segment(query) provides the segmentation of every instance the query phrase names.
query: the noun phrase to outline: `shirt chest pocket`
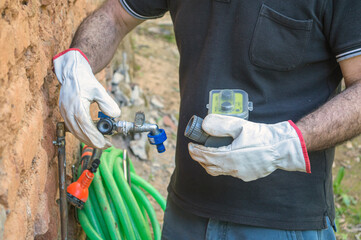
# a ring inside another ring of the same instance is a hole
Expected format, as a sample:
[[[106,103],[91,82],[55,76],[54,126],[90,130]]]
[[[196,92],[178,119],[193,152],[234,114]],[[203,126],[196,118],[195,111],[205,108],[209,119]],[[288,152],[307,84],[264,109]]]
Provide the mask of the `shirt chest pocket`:
[[[306,46],[309,41],[313,22],[313,20],[296,20],[279,13],[265,5],[262,5],[253,35],[249,53],[251,62],[255,65],[262,68],[280,71],[289,71],[295,69],[300,64],[303,57]]]

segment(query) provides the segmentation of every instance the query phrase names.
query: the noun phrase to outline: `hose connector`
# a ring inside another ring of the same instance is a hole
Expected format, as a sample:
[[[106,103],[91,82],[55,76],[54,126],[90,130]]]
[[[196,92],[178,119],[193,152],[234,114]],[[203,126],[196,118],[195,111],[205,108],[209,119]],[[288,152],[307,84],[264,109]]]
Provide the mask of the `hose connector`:
[[[167,139],[166,133],[165,133],[164,129],[157,129],[157,131],[153,131],[149,133],[148,133],[147,137],[148,136],[149,143],[152,145],[156,145],[158,153],[162,153],[166,151],[164,144],[164,143]]]
[[[202,128],[203,119],[202,118],[195,115],[193,115],[191,119],[189,121],[186,127],[184,135],[188,138],[196,142],[203,144],[206,142],[209,136]]]
[[[188,138],[207,147],[217,147],[226,146],[232,143],[233,139],[232,137],[217,137],[211,136],[205,132],[202,128],[203,119],[195,115],[194,115],[187,124],[184,135]]]
[[[115,123],[114,118],[112,118],[106,115],[101,112],[98,113],[98,118],[100,118],[100,119],[97,124],[97,129],[104,135],[111,135],[114,133],[115,129],[114,130]]]

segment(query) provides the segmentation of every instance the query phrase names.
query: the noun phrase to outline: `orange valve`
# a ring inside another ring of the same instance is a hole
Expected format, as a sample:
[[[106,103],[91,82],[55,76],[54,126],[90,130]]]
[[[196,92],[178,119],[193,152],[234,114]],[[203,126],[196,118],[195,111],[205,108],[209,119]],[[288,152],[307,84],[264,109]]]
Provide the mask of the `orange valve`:
[[[96,172],[98,168],[100,163],[100,159],[95,159],[92,164],[91,168],[83,172],[80,177],[77,181],[69,185],[67,189],[67,198],[70,203],[76,207],[80,209],[82,209],[84,205],[88,198],[89,193],[88,189],[94,177],[94,173]]]

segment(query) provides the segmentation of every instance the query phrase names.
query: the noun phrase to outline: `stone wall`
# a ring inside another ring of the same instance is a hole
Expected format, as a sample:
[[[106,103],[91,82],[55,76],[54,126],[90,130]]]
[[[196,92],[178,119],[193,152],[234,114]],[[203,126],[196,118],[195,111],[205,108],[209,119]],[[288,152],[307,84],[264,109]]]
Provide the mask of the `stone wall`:
[[[40,0],[36,1],[26,0],[0,0],[0,131],[0,239],[57,239],[59,224],[58,206],[56,202],[58,195],[57,167],[56,148],[51,144],[55,137],[56,122],[62,121],[57,106],[60,87],[52,71],[52,57],[57,53],[68,48],[77,27],[85,16],[98,7],[104,1],[100,0]],[[68,167],[75,158],[79,142],[67,133],[67,153]],[[104,70],[96,76],[104,82],[107,74]]]

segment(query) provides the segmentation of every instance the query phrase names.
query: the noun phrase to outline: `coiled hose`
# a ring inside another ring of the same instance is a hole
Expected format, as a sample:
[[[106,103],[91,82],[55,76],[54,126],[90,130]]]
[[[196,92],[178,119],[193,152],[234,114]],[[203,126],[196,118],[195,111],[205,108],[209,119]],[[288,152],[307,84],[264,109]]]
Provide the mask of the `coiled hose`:
[[[123,239],[132,240],[150,240],[152,237],[149,222],[153,230],[154,239],[158,240],[161,236],[160,226],[156,217],[155,211],[148,199],[145,192],[152,196],[160,206],[163,211],[165,211],[166,201],[155,188],[140,177],[136,175],[133,165],[130,161],[131,183],[130,187],[124,176],[122,167],[123,151],[112,147],[103,152],[99,169],[95,174],[93,181],[89,189],[89,197],[82,210],[77,209],[79,221],[88,238],[92,240],[119,240]],[[81,171],[79,166],[79,176]]]

